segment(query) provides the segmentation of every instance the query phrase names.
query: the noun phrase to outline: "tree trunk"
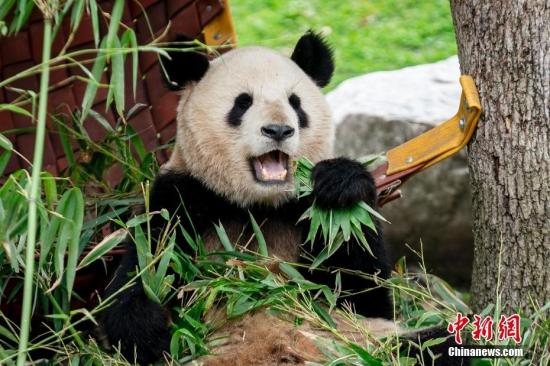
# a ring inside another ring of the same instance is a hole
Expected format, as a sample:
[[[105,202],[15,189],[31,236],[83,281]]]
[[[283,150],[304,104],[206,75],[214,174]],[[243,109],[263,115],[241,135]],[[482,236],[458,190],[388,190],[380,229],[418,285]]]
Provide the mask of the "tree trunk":
[[[472,307],[477,313],[490,303],[496,303],[498,290],[505,313],[511,313],[521,309],[526,315],[550,301],[550,0],[507,0],[497,1],[475,0],[451,0],[451,4],[462,73],[472,75],[476,82],[484,112],[468,152],[473,200],[474,260],[472,286]]]

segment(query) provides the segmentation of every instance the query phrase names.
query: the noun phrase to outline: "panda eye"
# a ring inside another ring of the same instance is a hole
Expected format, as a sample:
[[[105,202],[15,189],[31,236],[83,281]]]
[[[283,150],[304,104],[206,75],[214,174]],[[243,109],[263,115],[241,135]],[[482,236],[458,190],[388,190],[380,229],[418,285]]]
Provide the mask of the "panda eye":
[[[235,99],[234,104],[232,108],[229,112],[227,116],[227,122],[232,126],[238,126],[241,124],[243,115],[245,114],[247,110],[251,107],[253,103],[253,99],[251,95],[247,93],[240,93]]]
[[[295,111],[298,117],[299,125],[301,128],[308,127],[309,123],[308,116],[301,106],[301,99],[294,93],[290,95],[289,99],[289,103]]]
[[[289,102],[291,106],[295,109],[301,108],[301,101],[299,97],[295,94],[292,94],[289,98]]]
[[[241,93],[235,100],[235,106],[239,107],[241,109],[246,110],[251,107],[253,103],[253,99],[251,95],[246,93]]]

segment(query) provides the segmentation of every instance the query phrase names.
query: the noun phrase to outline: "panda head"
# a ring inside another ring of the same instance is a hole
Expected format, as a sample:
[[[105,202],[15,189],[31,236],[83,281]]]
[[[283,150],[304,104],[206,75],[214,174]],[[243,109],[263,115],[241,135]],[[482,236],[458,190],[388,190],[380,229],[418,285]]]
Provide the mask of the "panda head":
[[[244,207],[253,204],[277,206],[294,196],[293,161],[304,156],[314,162],[331,157],[334,132],[329,109],[320,88],[328,84],[334,69],[331,50],[320,35],[309,32],[300,38],[290,58],[269,49],[260,47],[248,47],[234,49],[210,62],[205,55],[192,51],[170,53],[170,59],[162,59],[168,86],[181,94],[177,114],[177,134],[175,147],[170,159],[164,168],[172,171],[190,174],[214,191],[231,201]]]

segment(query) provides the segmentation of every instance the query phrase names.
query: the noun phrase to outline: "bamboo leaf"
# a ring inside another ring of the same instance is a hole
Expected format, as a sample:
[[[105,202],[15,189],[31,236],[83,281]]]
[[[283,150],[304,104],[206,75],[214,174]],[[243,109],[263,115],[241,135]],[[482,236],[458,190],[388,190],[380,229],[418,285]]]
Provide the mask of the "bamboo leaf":
[[[74,155],[71,143],[69,137],[69,133],[63,121],[57,118],[54,118],[56,128],[58,132],[59,139],[60,139],[64,154],[67,160],[68,167],[74,166],[76,161]]]
[[[10,33],[17,33],[26,23],[32,12],[34,5],[34,0],[19,0],[17,10],[15,14],[15,21],[11,23],[10,29]]]
[[[361,202],[358,204],[370,213],[370,214],[374,216],[380,220],[388,223],[391,223],[387,220],[379,213],[367,204],[365,202]]]
[[[262,232],[259,226],[251,213],[249,211],[250,222],[251,220],[253,230],[257,241],[258,243],[258,248],[259,254],[260,254],[265,257],[269,256],[268,255],[268,251],[266,242]]]
[[[106,48],[113,48],[115,40],[119,27],[124,7],[124,0],[116,0],[112,9],[110,22],[106,39]]]
[[[321,306],[315,301],[313,301],[312,304],[313,309],[318,316],[324,321],[332,328],[336,328],[336,326],[337,326],[335,322],[325,309]]]
[[[165,250],[158,264],[155,275],[153,279],[153,284],[157,294],[162,294],[162,284],[164,279],[165,279],[169,264],[170,264],[172,257],[173,250],[175,241],[175,234],[173,234],[170,240],[170,244]]]
[[[383,160],[382,161],[386,160],[385,154],[383,153],[379,153],[381,154],[372,154],[361,157],[356,160],[360,163],[366,168],[373,164],[375,162],[379,160]]]
[[[72,199],[72,190],[67,190],[64,195],[68,196],[66,204],[59,213],[62,217],[59,228],[59,236],[55,247],[54,258],[54,267],[57,278],[56,282],[61,279],[65,268],[65,257],[68,245],[71,239],[74,222],[70,219],[74,216],[75,208],[75,203]]]
[[[43,171],[45,172],[41,172],[41,176],[43,188],[47,204],[51,209],[57,201],[57,186],[55,178],[49,172]]]
[[[64,220],[62,212],[67,211],[67,205],[68,205],[70,196],[69,191],[65,191],[58,203],[56,214],[54,214],[46,231],[41,231],[40,236],[40,240],[41,244],[40,251],[39,267],[42,267],[45,263],[45,262],[55,240],[58,236],[60,226],[62,221]],[[58,243],[57,248],[61,245]]]
[[[171,58],[168,52],[165,50],[161,48],[152,46],[140,46],[139,49],[140,52],[154,52],[169,59]]]
[[[0,156],[0,176],[2,176],[10,160],[12,154],[11,151],[4,151]]]
[[[337,303],[337,296],[330,290],[328,286],[323,286],[321,289],[322,292],[325,298],[330,306],[329,310],[331,310],[336,307]]]
[[[134,238],[138,259],[138,263],[141,270],[147,267],[148,263],[148,256],[151,254],[148,248],[148,244],[147,239],[140,225],[137,225],[134,230]],[[146,272],[141,275],[147,277]]]
[[[349,241],[351,236],[351,225],[350,221],[351,217],[349,212],[346,212],[342,214],[343,216],[340,224],[344,238],[345,241]]]
[[[97,92],[97,89],[100,84],[106,63],[106,56],[102,52],[98,52],[97,57],[92,68],[93,80],[90,80],[87,85],[82,102],[82,110],[80,120],[82,124],[85,119],[91,108]],[[100,48],[105,48],[106,40],[105,38],[101,43]]]
[[[82,314],[83,316],[84,317],[92,322],[96,325],[100,325],[99,324],[92,313],[88,309],[82,308],[78,308],[80,309],[72,310],[70,311],[70,315],[73,316],[77,314]],[[73,366],[72,364],[69,366]]]
[[[352,234],[359,242],[368,252],[371,256],[376,257],[373,253],[363,232],[361,226],[359,222],[355,220],[355,218],[351,221],[352,223]]]
[[[115,231],[108,235],[89,252],[81,261],[78,267],[80,269],[85,267],[92,263],[117,246],[126,238],[128,231],[122,228]]]
[[[449,336],[447,337],[443,337],[431,339],[425,340],[427,341],[422,342],[421,347],[421,351],[423,351],[427,349],[428,348],[441,344],[445,342]]]
[[[350,343],[349,345],[352,350],[358,355],[360,356],[364,366],[381,366],[384,364],[380,360],[374,357],[363,348],[358,345],[354,343]]]
[[[4,20],[10,11],[14,4],[15,4],[16,0],[3,0],[0,4],[0,20]]]
[[[283,262],[282,261],[279,265],[280,270],[287,275],[289,279],[294,280],[304,280],[304,277],[300,274],[301,273],[297,270],[291,265],[287,263]]]
[[[0,147],[6,150],[11,152],[13,150],[13,146],[11,141],[2,134],[0,132]]]
[[[63,20],[68,13],[72,6],[75,0],[67,0],[62,3],[57,1],[56,5],[56,10],[53,15],[54,25],[52,29],[52,40],[59,34],[60,29],[63,24]]]
[[[329,236],[330,215],[330,212],[316,208],[315,209],[315,210],[319,216],[321,221],[321,228],[324,240],[328,242]]]
[[[331,237],[330,241],[333,242],[337,234],[340,232],[341,224],[341,223],[343,219],[343,214],[342,210],[331,210],[332,218],[331,231]]]
[[[110,211],[104,214],[86,222],[83,225],[82,230],[88,230],[97,228],[112,219],[120,216],[120,215],[128,210],[128,207],[122,207],[112,211]]]
[[[2,326],[0,326],[0,335],[16,343],[18,342],[17,336],[10,331],[6,328]]]
[[[224,228],[221,222],[219,222],[219,226],[215,224],[214,225],[216,232],[221,243],[227,252],[228,251],[234,251],[234,248],[230,241]]]
[[[110,89],[109,91],[113,93],[114,97],[115,106],[117,111],[120,116],[123,116],[124,112],[125,101],[124,96],[125,81],[124,70],[124,55],[121,51],[121,46],[118,37],[114,37],[113,42],[114,47],[117,49],[113,54],[111,59],[112,63],[111,78]]]
[[[338,250],[343,243],[343,239],[340,235],[340,237],[338,237],[333,241],[332,245],[326,245],[321,252],[317,256],[312,263],[310,269],[314,269],[318,267],[327,259],[334,253]]]
[[[9,260],[11,269],[16,273],[19,273],[19,263],[17,259],[18,257],[18,252],[13,240],[2,240],[2,248],[8,259]]]
[[[310,228],[306,241],[309,242],[313,243],[317,234],[319,227],[321,224],[321,219],[320,215],[316,214],[318,210],[312,210]]]
[[[130,228],[132,227],[136,227],[144,223],[148,220],[149,216],[145,213],[146,214],[143,214],[136,216],[128,221],[126,224],[126,226]]]
[[[328,210],[327,213],[328,217],[328,221],[326,225],[328,234],[328,244],[329,248],[331,247],[333,242],[335,233],[333,225],[333,212],[332,210]]]
[[[365,204],[364,206],[360,205],[355,205],[352,209],[351,213],[353,217],[355,217],[359,222],[373,230],[375,232],[376,232],[376,228],[372,219],[369,213],[369,211],[364,208],[369,206]]]
[[[160,211],[160,216],[167,221],[171,220],[170,219],[170,214],[168,210],[164,208],[163,207]]]
[[[71,200],[74,205],[71,229],[71,233],[68,245],[68,251],[66,275],[66,285],[69,299],[71,298],[72,290],[76,273],[76,269],[78,258],[80,253],[79,246],[79,241],[81,229],[83,223],[84,209],[84,201],[82,193],[80,189],[75,187],[70,190],[71,194]]]
[[[92,116],[107,132],[111,133],[115,133],[114,129],[113,128],[110,124],[101,114],[97,112],[92,109],[92,110],[89,111],[90,116]]]
[[[94,38],[94,45],[97,47],[99,43],[100,35],[99,27],[98,14],[98,9],[96,0],[89,0],[90,12],[90,16],[92,25],[92,29]]]
[[[12,104],[0,104],[0,111],[5,110],[28,117],[32,118],[33,116],[30,112],[16,105]]]
[[[72,31],[75,32],[77,28],[80,23],[84,9],[84,0],[75,0],[77,1],[73,4],[70,23]]]
[[[144,291],[147,297],[154,302],[158,304],[162,303],[155,293],[147,283],[142,279],[142,283]]]
[[[69,56],[65,56],[68,61],[70,61],[71,65],[79,67],[81,71],[85,74],[86,77],[82,76],[81,78],[85,80],[86,80],[86,78],[89,80],[93,80],[95,79],[92,73],[83,63],[78,60],[74,58]]]
[[[126,125],[126,130],[130,137],[130,141],[132,142],[132,145],[137,153],[140,160],[143,161],[148,153],[146,148],[145,147],[141,138],[130,125]]]
[[[3,224],[6,216],[6,214],[1,198],[0,200],[0,224]]]
[[[136,97],[139,61],[138,56],[138,43],[137,38],[135,32],[131,29],[127,29],[123,34],[121,39],[121,43],[123,47],[127,47],[131,49],[132,57],[132,70],[133,94],[134,100]]]
[[[198,247],[196,241],[193,239],[189,233],[184,227],[180,225],[180,230],[186,241],[190,246],[193,250],[193,251],[197,251]]]
[[[19,236],[26,235],[26,233],[28,214],[26,213],[20,213],[19,215],[15,216],[17,220],[14,224],[13,223],[8,231],[8,237],[15,237]]]

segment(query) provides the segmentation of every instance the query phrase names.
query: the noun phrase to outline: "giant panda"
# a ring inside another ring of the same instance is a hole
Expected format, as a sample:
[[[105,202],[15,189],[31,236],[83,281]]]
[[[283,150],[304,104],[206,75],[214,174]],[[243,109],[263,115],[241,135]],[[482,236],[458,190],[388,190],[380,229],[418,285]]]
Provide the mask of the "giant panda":
[[[333,156],[334,129],[329,108],[320,89],[329,83],[334,70],[332,50],[320,35],[310,31],[299,39],[290,58],[263,47],[246,47],[234,49],[211,61],[204,54],[197,52],[173,52],[163,60],[167,86],[179,94],[176,141],[170,158],[157,175],[152,186],[149,205],[151,211],[166,209],[191,232],[191,225],[203,237],[207,250],[214,251],[222,248],[212,224],[221,222],[231,240],[235,242],[243,231],[251,231],[249,213],[259,222],[264,222],[262,228],[270,256],[293,262],[304,262],[304,250],[316,256],[325,245],[321,238],[317,239],[313,246],[303,246],[310,225],[298,219],[313,202],[323,209],[346,208],[362,200],[375,208],[377,199],[373,177],[357,161]],[[110,343],[118,345],[126,358],[144,365],[157,360],[170,348],[170,318],[167,310],[147,298],[141,284],[137,283],[116,296],[114,303],[102,315],[102,325]],[[353,238],[324,263],[326,267],[361,271],[387,280],[391,273],[379,228],[376,232],[366,228],[366,236],[374,255],[368,255]],[[376,285],[371,279],[341,273],[341,288],[354,294],[345,298],[360,315],[392,322],[393,308],[388,289]],[[304,156],[315,163],[312,175],[314,186],[312,195],[298,199],[295,193],[292,168],[293,160]],[[137,266],[136,250],[130,243],[128,249],[107,290],[106,297],[116,292],[127,283]],[[304,275],[311,281],[333,287],[336,275],[329,271],[305,271]],[[166,221],[153,217],[151,224],[153,235],[160,232]],[[183,237],[177,237],[178,243],[184,243]]]

